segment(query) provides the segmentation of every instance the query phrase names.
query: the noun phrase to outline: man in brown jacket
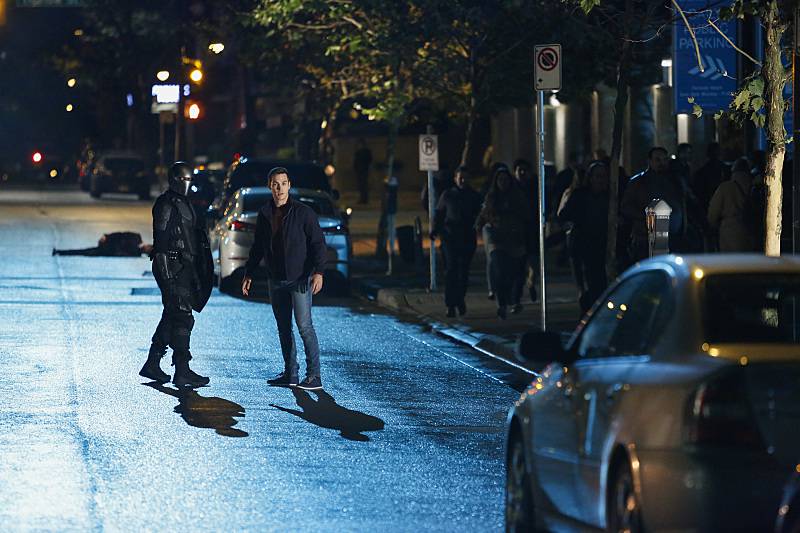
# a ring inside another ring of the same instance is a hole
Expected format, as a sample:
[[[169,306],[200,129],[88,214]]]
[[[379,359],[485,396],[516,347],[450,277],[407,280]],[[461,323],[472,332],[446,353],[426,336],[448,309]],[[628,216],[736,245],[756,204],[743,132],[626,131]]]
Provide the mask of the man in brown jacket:
[[[758,237],[748,219],[747,204],[754,200],[750,198],[753,179],[749,171],[749,163],[746,158],[741,158],[735,162],[730,180],[723,181],[716,190],[711,199],[708,212],[708,221],[711,227],[719,232],[718,248],[720,252],[751,252],[756,250]]]

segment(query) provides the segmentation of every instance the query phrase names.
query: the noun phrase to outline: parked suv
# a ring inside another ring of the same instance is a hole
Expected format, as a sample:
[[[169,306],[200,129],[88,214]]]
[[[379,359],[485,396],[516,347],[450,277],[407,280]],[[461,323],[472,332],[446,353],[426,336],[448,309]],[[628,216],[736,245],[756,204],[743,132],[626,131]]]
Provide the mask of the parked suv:
[[[104,193],[115,192],[136,194],[140,199],[145,200],[150,198],[151,175],[146,168],[145,161],[139,155],[123,152],[102,154],[92,168],[89,181],[89,193],[94,198],[98,198]]]

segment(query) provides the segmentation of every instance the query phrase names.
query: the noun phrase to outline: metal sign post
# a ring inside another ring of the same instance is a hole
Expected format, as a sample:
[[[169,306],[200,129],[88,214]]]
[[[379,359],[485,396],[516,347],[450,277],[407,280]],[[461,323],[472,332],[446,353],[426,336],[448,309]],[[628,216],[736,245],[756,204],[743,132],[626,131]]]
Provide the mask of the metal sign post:
[[[547,313],[546,298],[545,253],[544,243],[545,231],[545,161],[544,144],[545,140],[544,123],[544,91],[538,91],[537,110],[538,121],[537,128],[537,147],[539,161],[538,180],[538,223],[539,249],[539,270],[541,321],[541,330],[546,332],[546,317]]]
[[[421,171],[427,171],[428,203],[429,235],[433,234],[433,229],[435,210],[435,188],[433,171],[439,171],[438,156],[438,137],[432,134],[432,126],[428,125],[426,134],[419,137],[419,167]],[[430,290],[433,291],[437,290],[436,270],[436,248],[435,239],[430,238]]]
[[[547,44],[545,45],[537,45],[534,50],[535,64],[535,88],[537,92],[537,150],[539,163],[538,168],[538,217],[540,288],[541,329],[545,332],[547,321],[546,280],[545,267],[545,205],[545,134],[544,91],[558,91],[561,87],[561,46],[557,44]]]

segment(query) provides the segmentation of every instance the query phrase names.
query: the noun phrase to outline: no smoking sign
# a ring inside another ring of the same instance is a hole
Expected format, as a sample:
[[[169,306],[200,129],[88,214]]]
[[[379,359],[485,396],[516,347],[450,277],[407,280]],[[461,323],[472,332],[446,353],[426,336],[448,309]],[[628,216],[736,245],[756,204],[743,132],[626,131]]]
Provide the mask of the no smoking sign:
[[[534,56],[535,58],[535,90],[557,90],[561,89],[561,45],[557,44],[545,44],[535,46]]]

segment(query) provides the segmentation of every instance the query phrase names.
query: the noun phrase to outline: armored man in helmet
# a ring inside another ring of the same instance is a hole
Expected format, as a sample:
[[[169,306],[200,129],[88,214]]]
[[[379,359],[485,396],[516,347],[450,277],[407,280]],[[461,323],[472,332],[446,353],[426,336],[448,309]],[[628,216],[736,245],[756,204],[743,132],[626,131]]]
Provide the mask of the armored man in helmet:
[[[208,300],[211,292],[213,264],[202,218],[194,210],[187,197],[193,179],[193,168],[186,163],[176,161],[169,170],[169,189],[157,198],[153,208],[153,272],[162,295],[163,312],[153,337],[147,360],[140,372],[141,376],[164,383],[171,379],[160,367],[160,360],[166,353],[168,345],[173,350],[172,361],[174,368],[173,383],[178,387],[197,387],[209,384],[209,378],[197,374],[189,368],[190,354],[190,336],[194,321],[192,310],[201,311]]]

